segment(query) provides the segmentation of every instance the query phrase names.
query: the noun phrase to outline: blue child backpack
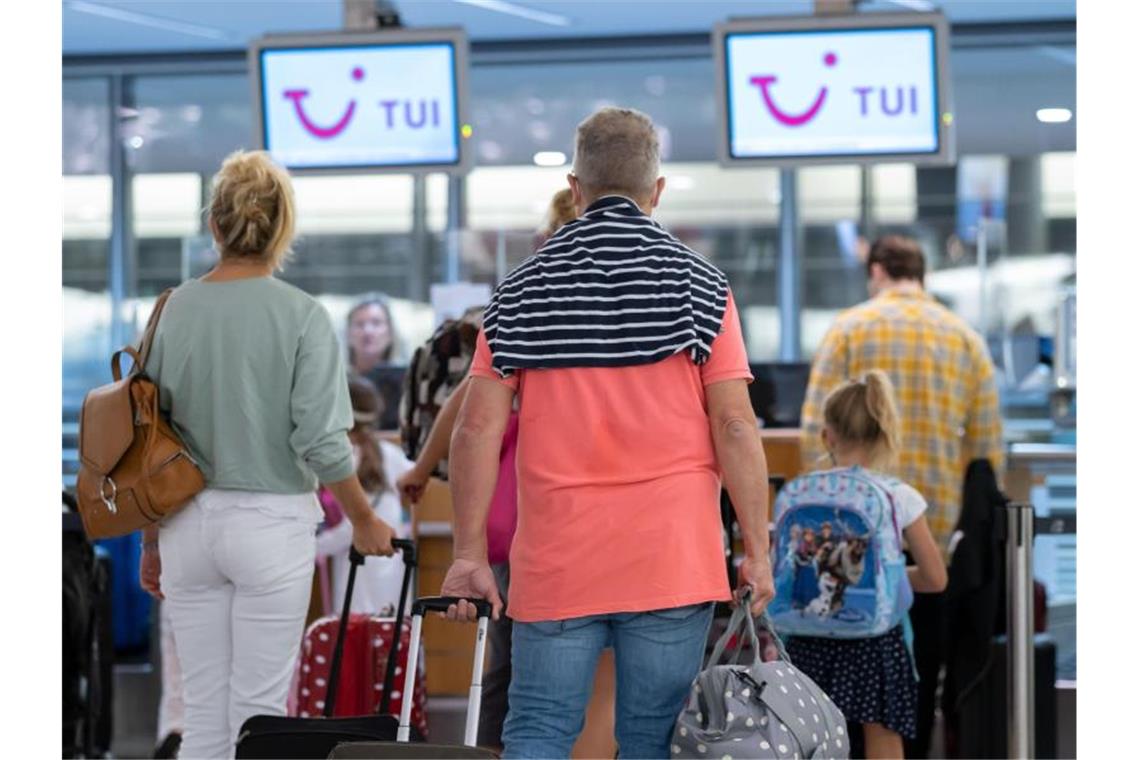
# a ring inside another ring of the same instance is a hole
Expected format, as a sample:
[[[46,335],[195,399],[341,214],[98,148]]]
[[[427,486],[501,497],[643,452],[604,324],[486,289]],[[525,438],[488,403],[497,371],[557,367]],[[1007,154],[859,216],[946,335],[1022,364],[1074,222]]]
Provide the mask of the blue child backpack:
[[[815,472],[792,480],[778,494],[774,510],[775,530],[772,558],[776,595],[767,610],[776,628],[784,635],[844,638],[864,638],[884,634],[903,621],[914,597],[906,573],[901,536],[891,493],[892,481],[858,467]]]

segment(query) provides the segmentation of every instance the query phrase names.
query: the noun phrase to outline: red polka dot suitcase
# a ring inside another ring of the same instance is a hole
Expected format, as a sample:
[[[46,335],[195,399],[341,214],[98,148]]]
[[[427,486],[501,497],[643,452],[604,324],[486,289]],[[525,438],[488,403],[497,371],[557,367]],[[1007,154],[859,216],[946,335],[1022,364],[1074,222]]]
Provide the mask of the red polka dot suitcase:
[[[405,568],[400,600],[394,621],[349,614],[357,568],[366,560],[354,548],[350,550],[350,570],[341,617],[335,622],[320,620],[310,627],[302,653],[298,716],[260,715],[248,719],[239,730],[235,758],[326,759],[336,746],[345,742],[390,741],[396,738],[400,722],[392,712],[399,707],[413,739],[423,741],[423,672],[419,667],[411,679],[405,667],[411,648],[404,620],[412,573],[416,563],[415,545],[411,540],[396,539],[391,543],[403,556]],[[405,706],[400,693],[408,685],[418,685],[414,699]],[[405,686],[397,690],[393,685],[398,671]],[[412,720],[409,715],[418,709],[419,722]],[[338,703],[343,693],[345,701],[343,708]],[[405,632],[398,638],[394,634],[397,629]]]
[[[355,613],[350,616],[343,650],[341,671],[333,716],[340,717],[367,715],[380,712],[387,664],[392,647],[396,621],[392,618],[384,618]],[[295,714],[299,717],[322,716],[325,706],[334,647],[340,622],[338,617],[330,616],[313,621],[306,633],[302,648]],[[409,622],[401,623],[402,632],[394,675],[396,685],[390,687],[387,712],[398,716],[403,701],[402,686],[411,632]],[[411,722],[426,739],[428,732],[424,708],[426,694],[423,662],[421,658],[414,691]]]

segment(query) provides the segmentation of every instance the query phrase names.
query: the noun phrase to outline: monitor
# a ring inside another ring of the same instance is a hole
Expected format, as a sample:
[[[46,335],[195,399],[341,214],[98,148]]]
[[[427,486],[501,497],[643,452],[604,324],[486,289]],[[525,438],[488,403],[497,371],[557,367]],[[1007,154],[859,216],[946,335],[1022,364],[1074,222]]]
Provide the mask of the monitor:
[[[466,125],[467,39],[461,29],[421,29],[262,38],[251,45],[249,59],[255,107],[256,142],[288,170],[306,173],[443,171],[462,172],[468,164],[465,142],[470,129]]]
[[[802,408],[810,375],[811,364],[802,362],[750,363],[754,380],[749,386],[749,395],[754,412],[765,428],[795,428],[800,426]]]
[[[724,165],[755,165],[800,166],[804,164],[900,161],[928,164],[953,162],[954,133],[949,81],[947,23],[941,13],[867,14],[836,16],[749,19],[717,24],[713,36],[719,121],[719,158]]]

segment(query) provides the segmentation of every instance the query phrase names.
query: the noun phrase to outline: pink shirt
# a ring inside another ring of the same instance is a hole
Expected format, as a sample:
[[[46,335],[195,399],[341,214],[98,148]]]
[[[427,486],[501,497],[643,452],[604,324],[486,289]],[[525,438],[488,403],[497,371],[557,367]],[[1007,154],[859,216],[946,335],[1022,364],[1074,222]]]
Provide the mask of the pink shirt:
[[[629,367],[522,370],[503,380],[491,366],[492,356],[484,334],[480,334],[470,374],[506,384],[519,394],[518,481],[518,524],[511,551],[510,617],[526,623],[610,613],[647,611],[729,599],[719,506],[721,481],[708,422],[705,386],[725,380],[752,379],[734,300],[730,292],[720,335],[715,339],[709,361],[697,367],[685,352],[653,364]]]
[[[511,545],[516,528],[517,516],[517,470],[516,461],[518,430],[518,414],[512,411],[503,439],[500,455],[499,473],[488,516],[487,529],[488,560],[490,564],[498,564],[508,562]]]

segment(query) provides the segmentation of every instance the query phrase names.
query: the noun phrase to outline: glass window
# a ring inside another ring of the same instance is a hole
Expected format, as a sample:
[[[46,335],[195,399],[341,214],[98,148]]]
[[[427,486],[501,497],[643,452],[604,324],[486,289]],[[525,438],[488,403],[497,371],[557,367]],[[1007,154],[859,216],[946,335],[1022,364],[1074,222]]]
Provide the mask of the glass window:
[[[1041,156],[1042,180],[1042,187],[1045,215],[1050,219],[1076,217],[1076,152],[1061,152],[1059,153],[1047,153]]]
[[[531,165],[536,152],[557,150],[571,157],[576,125],[594,109],[607,105],[619,104],[646,112],[660,128],[662,155],[665,161],[706,161],[715,157],[715,146],[710,137],[716,130],[716,109],[713,91],[713,66],[711,58],[678,58],[671,60],[618,60],[526,65],[486,65],[473,67],[471,74],[473,139],[478,165]]]
[[[880,224],[913,224],[917,215],[917,180],[916,169],[914,164],[881,164],[870,167],[872,188],[872,216]]]
[[[190,172],[212,176],[225,156],[234,150],[253,147],[253,124],[248,77],[243,74],[212,74],[208,75],[163,75],[134,77],[128,81],[127,97],[131,107],[124,110],[123,130],[129,165],[132,171],[139,174]]]
[[[336,233],[410,233],[412,226],[413,182],[410,175],[352,175],[348,176],[298,176],[293,178],[297,209],[297,231],[300,236]]]
[[[62,88],[62,162],[64,175],[90,174],[95,175],[110,175],[110,129],[111,111],[109,101],[109,81],[104,78],[93,77],[89,78],[64,78]]]
[[[802,248],[801,261],[802,278],[801,349],[804,356],[810,357],[839,311],[866,297],[865,279],[860,258],[859,237],[862,197],[862,168],[854,165],[808,167],[796,170],[798,210],[800,215]]]
[[[109,83],[103,78],[64,79],[62,112],[63,126],[63,211],[62,270],[63,320],[62,400],[63,426],[62,451],[62,477],[64,487],[73,487],[78,469],[78,417],[82,400],[88,390],[109,380],[107,363],[111,350],[111,300],[108,287],[111,226],[112,194],[110,171],[110,122]]]

